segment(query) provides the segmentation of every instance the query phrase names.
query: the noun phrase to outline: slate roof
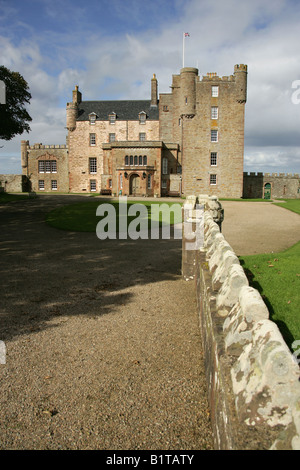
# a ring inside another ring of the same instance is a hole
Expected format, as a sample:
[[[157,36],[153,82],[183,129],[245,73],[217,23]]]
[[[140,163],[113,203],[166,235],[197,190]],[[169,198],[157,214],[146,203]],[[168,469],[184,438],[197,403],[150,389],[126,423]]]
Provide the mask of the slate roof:
[[[145,111],[148,120],[159,120],[159,114],[158,107],[151,107],[151,100],[123,100],[111,101],[107,101],[82,101],[79,105],[77,121],[89,121],[89,114],[93,112],[97,114],[97,120],[108,120],[111,113],[116,113],[116,120],[139,120],[139,113]]]

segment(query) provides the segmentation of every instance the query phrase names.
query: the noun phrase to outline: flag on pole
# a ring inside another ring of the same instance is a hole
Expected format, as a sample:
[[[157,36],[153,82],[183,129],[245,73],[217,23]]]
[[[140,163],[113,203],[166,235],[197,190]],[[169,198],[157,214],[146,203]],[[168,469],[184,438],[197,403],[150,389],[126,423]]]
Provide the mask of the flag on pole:
[[[190,37],[190,34],[188,32],[184,32],[186,33],[183,33],[183,59],[182,63],[183,61],[182,67],[184,67],[184,47],[185,37]]]

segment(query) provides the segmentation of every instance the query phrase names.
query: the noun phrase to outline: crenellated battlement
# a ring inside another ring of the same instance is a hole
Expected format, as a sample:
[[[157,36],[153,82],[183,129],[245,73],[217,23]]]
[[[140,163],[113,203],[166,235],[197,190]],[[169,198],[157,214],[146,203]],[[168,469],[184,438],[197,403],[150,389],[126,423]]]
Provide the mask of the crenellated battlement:
[[[249,176],[252,177],[266,177],[285,178],[300,178],[300,174],[298,173],[275,173],[251,172],[244,172],[243,175],[245,177]]]

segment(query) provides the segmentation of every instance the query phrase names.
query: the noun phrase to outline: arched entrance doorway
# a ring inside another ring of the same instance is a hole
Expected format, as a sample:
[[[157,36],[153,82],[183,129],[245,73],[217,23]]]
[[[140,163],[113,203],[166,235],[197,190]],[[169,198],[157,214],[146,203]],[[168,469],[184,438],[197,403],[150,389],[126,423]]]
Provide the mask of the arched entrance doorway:
[[[134,196],[140,193],[140,176],[137,174],[132,174],[130,177],[130,184],[129,193]]]
[[[270,183],[266,183],[264,186],[264,199],[271,199],[271,185]]]

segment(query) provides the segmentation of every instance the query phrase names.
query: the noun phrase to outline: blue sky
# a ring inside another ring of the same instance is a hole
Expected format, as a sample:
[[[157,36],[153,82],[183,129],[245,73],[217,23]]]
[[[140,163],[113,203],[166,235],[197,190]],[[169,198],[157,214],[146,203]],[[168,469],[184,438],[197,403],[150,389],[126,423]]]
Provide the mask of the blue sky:
[[[66,136],[65,123],[65,105],[71,100],[73,87],[78,84],[84,99],[148,99],[150,94],[150,81],[154,72],[158,78],[159,92],[169,93],[173,74],[178,74],[182,65],[182,33],[189,32],[190,36],[185,43],[185,66],[198,66],[200,73],[217,72],[220,76],[231,75],[235,64],[244,63],[248,65],[248,101],[246,105],[245,138],[245,171],[283,172],[300,173],[300,104],[293,103],[293,82],[300,79],[299,25],[300,21],[300,2],[293,0],[213,0],[171,0],[144,2],[137,0],[72,0],[0,0],[0,64],[20,72],[29,84],[32,99],[28,110],[33,119],[30,132],[16,137],[9,142],[0,140],[0,173],[20,173],[20,143],[22,139],[47,144],[64,144]]]

